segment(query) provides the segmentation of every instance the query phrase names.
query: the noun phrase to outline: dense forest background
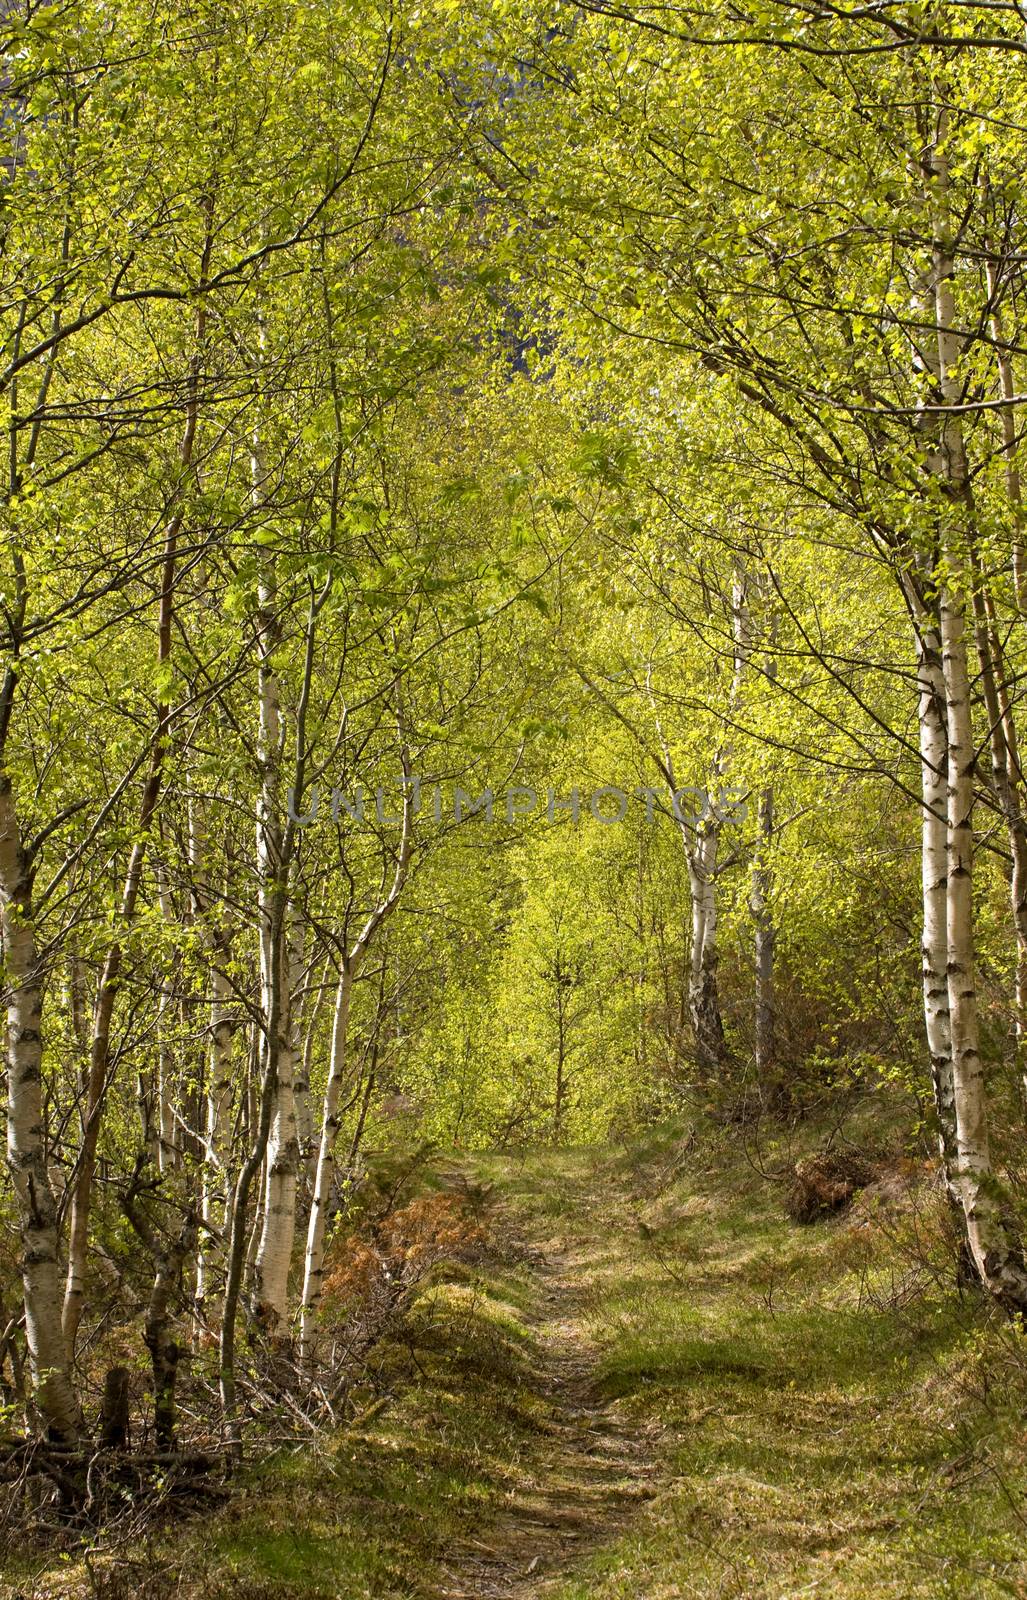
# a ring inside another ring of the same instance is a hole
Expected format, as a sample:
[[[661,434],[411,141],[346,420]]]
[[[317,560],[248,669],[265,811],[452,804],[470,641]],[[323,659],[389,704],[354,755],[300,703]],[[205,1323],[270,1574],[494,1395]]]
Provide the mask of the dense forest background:
[[[66,1502],[96,1441],[123,1443],[129,1406],[155,1462],[176,1450],[185,1368],[192,1434],[238,1455],[278,1406],[330,1422],[351,1217],[375,1160],[630,1140],[684,1115],[759,1141],[870,1096],[908,1157],[927,1169],[954,1274],[1002,1319],[1027,1310],[1022,1134],[1027,1056],[1027,823],[1021,754],[1027,627],[1023,430],[1027,19],[1015,3],[742,4],[335,4],[10,1],[4,5],[0,292],[4,450],[0,623],[0,858],[9,1161],[0,1196],[0,1357],[15,1478],[32,1449]]]

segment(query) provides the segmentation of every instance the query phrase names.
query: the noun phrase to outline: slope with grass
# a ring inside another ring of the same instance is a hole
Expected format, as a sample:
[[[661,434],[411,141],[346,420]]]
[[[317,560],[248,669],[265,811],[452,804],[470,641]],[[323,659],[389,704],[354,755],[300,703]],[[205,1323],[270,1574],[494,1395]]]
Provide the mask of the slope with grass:
[[[1026,1595],[1023,1450],[1027,1357],[1020,1334],[990,1317],[950,1276],[942,1215],[923,1167],[887,1162],[885,1176],[844,1214],[802,1227],[786,1219],[784,1172],[826,1133],[808,1126],[770,1175],[738,1129],[705,1127],[656,1136],[642,1148],[467,1157],[434,1180],[470,1194],[490,1240],[478,1261],[443,1273],[420,1297],[396,1338],[380,1350],[367,1392],[391,1397],[346,1432],[254,1470],[224,1514],[193,1524],[183,1543],[94,1564],[93,1591],[107,1596],[320,1597],[377,1600],[641,1600],[756,1600],[869,1600]],[[57,1586],[51,1573],[28,1593],[40,1596],[74,1591],[74,1572]]]
[[[627,1526],[537,1592],[555,1600],[662,1600],[666,1597],[840,1597],[844,1600],[1027,1594],[1024,1530],[1023,1411],[1027,1353],[1017,1332],[985,1318],[976,1298],[962,1297],[947,1272],[944,1238],[935,1237],[934,1201],[915,1168],[904,1180],[894,1169],[846,1215],[801,1228],[785,1218],[782,1187],[753,1168],[733,1134],[651,1148],[647,1155],[538,1157],[517,1171],[492,1164],[540,1235],[577,1240],[577,1278],[589,1308],[585,1329],[599,1350],[594,1390],[627,1425],[662,1424],[653,1498]]]

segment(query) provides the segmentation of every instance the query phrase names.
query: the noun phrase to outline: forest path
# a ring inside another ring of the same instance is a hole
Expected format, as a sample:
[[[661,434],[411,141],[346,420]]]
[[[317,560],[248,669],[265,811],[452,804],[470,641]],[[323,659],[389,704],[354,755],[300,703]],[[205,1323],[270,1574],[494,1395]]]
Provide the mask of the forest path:
[[[528,1271],[533,1293],[523,1319],[534,1337],[538,1363],[529,1377],[540,1409],[537,1444],[528,1469],[485,1536],[462,1544],[444,1600],[536,1600],[570,1579],[583,1560],[624,1532],[639,1509],[651,1499],[660,1464],[660,1426],[631,1418],[601,1391],[601,1354],[591,1324],[595,1309],[595,1278],[604,1239],[622,1236],[629,1224],[608,1189],[601,1205],[591,1161],[579,1166],[551,1156],[541,1172],[498,1161],[502,1197],[492,1223]]]
[[[490,1204],[501,1238],[523,1243],[527,1273],[523,1316],[537,1340],[537,1369],[526,1376],[541,1402],[540,1423],[510,1470],[475,1543],[454,1526],[446,1600],[824,1600],[979,1600],[1027,1594],[1020,1515],[1005,1502],[1021,1472],[1011,1451],[986,1490],[987,1516],[980,1515],[981,1461],[995,1461],[1001,1422],[960,1378],[979,1313],[940,1283],[910,1226],[923,1228],[892,1185],[843,1216],[798,1228],[785,1214],[783,1185],[762,1175],[736,1130],[696,1135],[690,1129],[642,1147],[534,1152],[469,1161],[466,1174],[492,1186]]]
[[[219,1516],[198,1521],[185,1558],[175,1551],[174,1570],[190,1577],[175,1589],[134,1587],[136,1600],[329,1600],[798,1600],[998,1600],[1027,1595],[1022,1513],[1023,1352],[1001,1344],[983,1368],[982,1311],[945,1281],[946,1242],[926,1232],[934,1190],[906,1199],[897,1178],[841,1216],[800,1228],[786,1217],[783,1183],[762,1173],[737,1128],[662,1129],[631,1146],[462,1156],[433,1171],[432,1183],[467,1199],[466,1215],[481,1224],[481,1241],[426,1284],[368,1372],[369,1419],[255,1469]],[[777,1171],[824,1140],[824,1129],[804,1124],[797,1135],[771,1135]],[[876,1134],[869,1110],[859,1149]]]

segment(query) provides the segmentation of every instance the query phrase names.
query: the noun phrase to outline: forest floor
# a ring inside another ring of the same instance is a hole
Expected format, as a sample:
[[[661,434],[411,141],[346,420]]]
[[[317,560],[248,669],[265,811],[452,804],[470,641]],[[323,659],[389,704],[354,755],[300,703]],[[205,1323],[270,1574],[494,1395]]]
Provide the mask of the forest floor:
[[[282,1453],[249,1473],[231,1506],[125,1564],[93,1563],[92,1587],[75,1588],[73,1560],[62,1585],[21,1588],[29,1600],[60,1594],[250,1600],[628,1600],[905,1600],[1026,1595],[1027,1345],[949,1280],[922,1167],[898,1165],[844,1215],[801,1227],[786,1219],[781,1176],[799,1151],[779,1145],[757,1156],[738,1129],[675,1130],[633,1148],[466,1157],[435,1176],[437,1184],[468,1194],[486,1224],[488,1244],[472,1264],[451,1270],[421,1295],[372,1377],[393,1399],[370,1420],[300,1452]]]

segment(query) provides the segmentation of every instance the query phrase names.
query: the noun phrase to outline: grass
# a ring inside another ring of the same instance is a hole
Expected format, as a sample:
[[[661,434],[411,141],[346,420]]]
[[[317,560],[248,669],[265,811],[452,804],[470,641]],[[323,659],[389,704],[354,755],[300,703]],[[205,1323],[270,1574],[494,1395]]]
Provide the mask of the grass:
[[[373,1422],[253,1470],[226,1511],[190,1527],[181,1546],[161,1552],[170,1587],[133,1586],[135,1600],[163,1594],[256,1600],[272,1596],[356,1600],[431,1600],[479,1592],[561,1600],[935,1600],[1027,1596],[1024,1519],[1027,1365],[1023,1339],[956,1289],[930,1219],[896,1194],[881,1216],[865,1203],[847,1216],[800,1228],[785,1218],[782,1184],[753,1169],[736,1132],[708,1127],[686,1137],[672,1129],[626,1151],[546,1151],[473,1159],[473,1178],[495,1185],[498,1247],[479,1266],[458,1268],[422,1296],[384,1360],[395,1398]],[[606,1493],[575,1434],[588,1428],[553,1381],[553,1341],[585,1352],[605,1427],[622,1437]],[[623,1494],[623,1452],[641,1450],[650,1496]],[[558,1265],[558,1278],[540,1276],[518,1235]],[[558,1502],[569,1530],[538,1534]],[[480,1551],[490,1552],[490,1587],[480,1586]],[[806,1129],[799,1142],[812,1148],[824,1130]],[[545,1557],[528,1578],[532,1549]]]
[[[899,1248],[904,1219],[882,1232],[870,1212],[801,1229],[785,1220],[778,1186],[765,1182],[738,1154],[737,1141],[722,1136],[696,1151],[691,1171],[655,1200],[632,1194],[622,1163],[567,1159],[561,1169],[563,1232],[589,1240],[590,1326],[602,1352],[598,1377],[605,1393],[636,1417],[658,1419],[665,1432],[661,1491],[626,1531],[593,1555],[574,1575],[544,1591],[550,1600],[659,1600],[672,1596],[789,1600],[800,1595],[862,1600],[1025,1595],[1023,1425],[1025,1371],[1015,1338],[929,1275],[905,1304],[902,1289],[915,1269]],[[872,1283],[894,1287],[894,1305],[865,1294]]]
[[[243,1499],[204,1537],[211,1562],[235,1596],[261,1595],[271,1583],[275,1594],[407,1600],[436,1595],[445,1585],[454,1549],[493,1520],[530,1465],[544,1408],[529,1379],[533,1353],[532,1334],[514,1302],[528,1291],[512,1274],[478,1272],[465,1282],[439,1284],[425,1295],[406,1323],[404,1351],[417,1367],[402,1371],[403,1393],[368,1431],[345,1431],[319,1449],[264,1464],[247,1482]]]

